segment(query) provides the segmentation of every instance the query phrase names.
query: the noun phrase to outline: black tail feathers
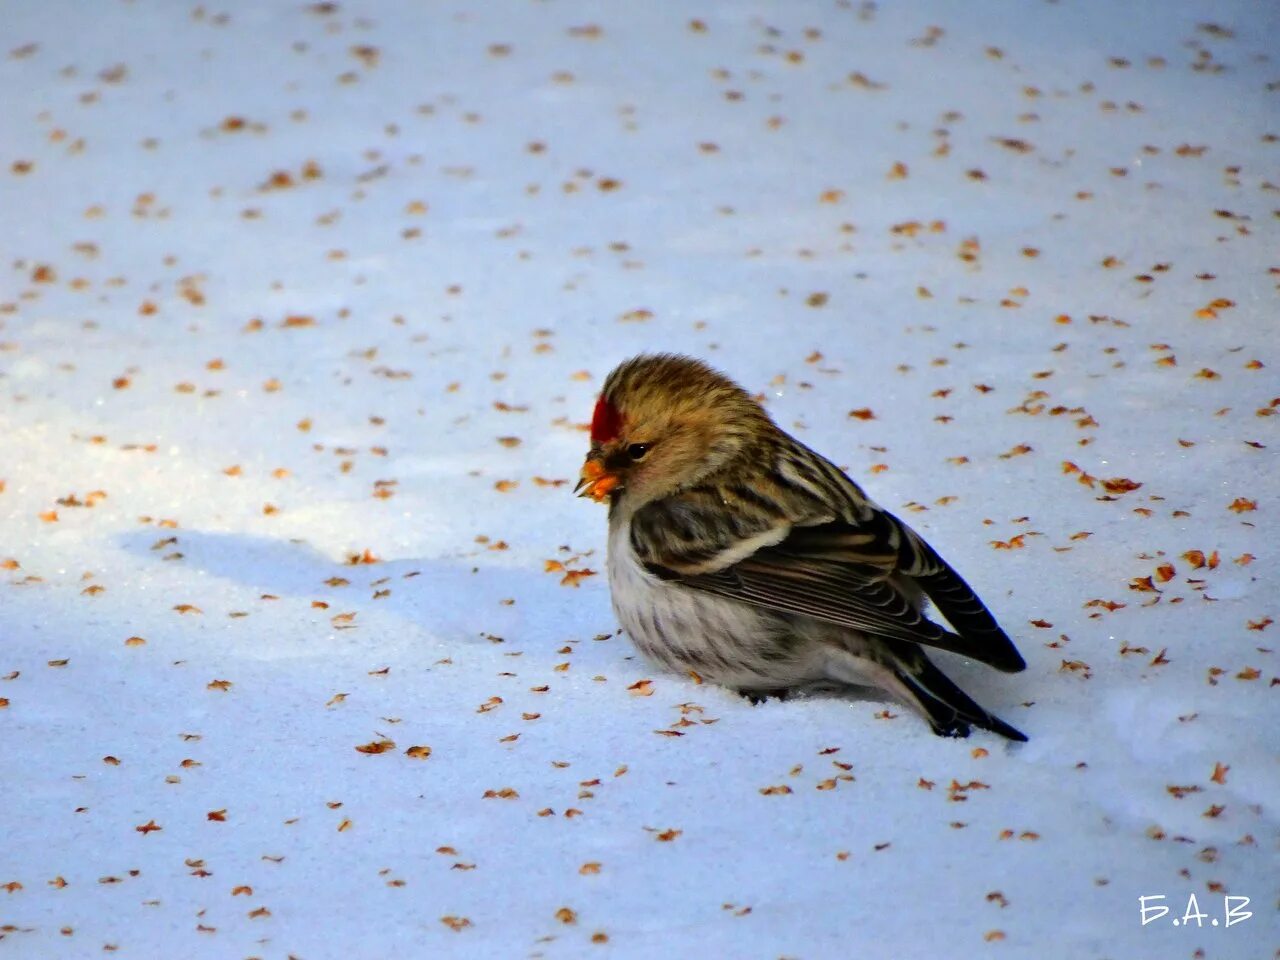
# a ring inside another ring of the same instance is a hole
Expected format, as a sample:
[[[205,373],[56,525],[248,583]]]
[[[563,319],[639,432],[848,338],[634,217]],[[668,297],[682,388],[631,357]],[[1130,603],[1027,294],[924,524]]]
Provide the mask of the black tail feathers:
[[[994,732],[1012,741],[1025,742],[1028,738],[1021,732],[983,708],[965,693],[939,669],[921,651],[908,668],[905,664],[897,669],[896,675],[913,696],[918,706],[926,715],[935,733],[941,736],[967,737],[974,726]]]

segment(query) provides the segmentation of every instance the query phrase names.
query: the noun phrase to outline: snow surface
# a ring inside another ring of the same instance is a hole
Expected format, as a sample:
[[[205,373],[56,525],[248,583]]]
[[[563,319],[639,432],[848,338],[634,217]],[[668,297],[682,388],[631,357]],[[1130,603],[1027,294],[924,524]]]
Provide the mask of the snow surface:
[[[0,958],[137,957],[1269,958],[1280,948],[1276,482],[1280,167],[1280,7],[1244,2],[1130,3],[585,2],[79,3],[6,4],[0,56],[0,532]],[[1017,677],[951,659],[947,670],[1032,740],[939,740],[904,707],[820,697],[752,706],[726,691],[653,672],[615,630],[603,570],[604,511],[571,495],[594,391],[614,362],[653,348],[700,354],[763,394],[780,423],[841,463],[930,539],[983,593],[1030,661]],[[1174,912],[1143,927],[1142,895],[1164,895]],[[1249,919],[1226,926],[1222,896],[1249,897]],[[1192,893],[1208,917],[1175,927]]]

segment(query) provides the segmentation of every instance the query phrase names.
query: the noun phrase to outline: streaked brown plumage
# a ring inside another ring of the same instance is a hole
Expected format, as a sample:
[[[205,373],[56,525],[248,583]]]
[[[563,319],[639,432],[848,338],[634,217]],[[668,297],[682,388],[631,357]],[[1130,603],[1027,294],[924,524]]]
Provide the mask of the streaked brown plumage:
[[[593,416],[591,448],[579,484],[582,495],[609,502],[609,576],[615,614],[644,655],[666,669],[689,672],[756,697],[810,687],[870,686],[889,692],[920,711],[937,733],[964,737],[972,724],[1020,741],[1026,737],[975,703],[930,661],[922,645],[949,650],[1013,673],[1026,667],[1015,647],[965,581],[915,532],[875,503],[837,467],[777,427],[747,391],[700,361],[668,353],[635,357],[610,373]],[[951,626],[948,630],[923,615],[926,596]]]

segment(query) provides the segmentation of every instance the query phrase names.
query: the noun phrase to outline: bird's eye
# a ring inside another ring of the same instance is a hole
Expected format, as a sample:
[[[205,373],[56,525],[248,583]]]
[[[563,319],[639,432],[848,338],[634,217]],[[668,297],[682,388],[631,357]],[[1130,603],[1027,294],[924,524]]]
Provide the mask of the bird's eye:
[[[628,446],[626,450],[628,456],[634,461],[640,461],[645,457],[649,450],[649,444],[639,443],[633,443]]]

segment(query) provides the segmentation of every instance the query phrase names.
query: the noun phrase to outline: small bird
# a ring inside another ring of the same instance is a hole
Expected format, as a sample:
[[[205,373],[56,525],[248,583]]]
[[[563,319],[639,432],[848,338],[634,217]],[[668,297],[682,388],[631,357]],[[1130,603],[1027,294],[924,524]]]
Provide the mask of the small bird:
[[[973,590],[916,532],[873,501],[835,465],[780,429],[744,389],[697,358],[653,353],[626,360],[609,374],[593,411],[590,447],[575,491],[609,507],[608,572],[614,612],[640,651],[657,666],[734,689],[755,701],[800,690],[869,687],[887,692],[917,710],[940,736],[965,737],[974,725],[1020,742],[1026,736],[976,703],[931,662],[923,647],[948,650],[1012,673],[1026,668],[1024,660]],[[924,616],[926,596],[950,625],[949,630]]]

